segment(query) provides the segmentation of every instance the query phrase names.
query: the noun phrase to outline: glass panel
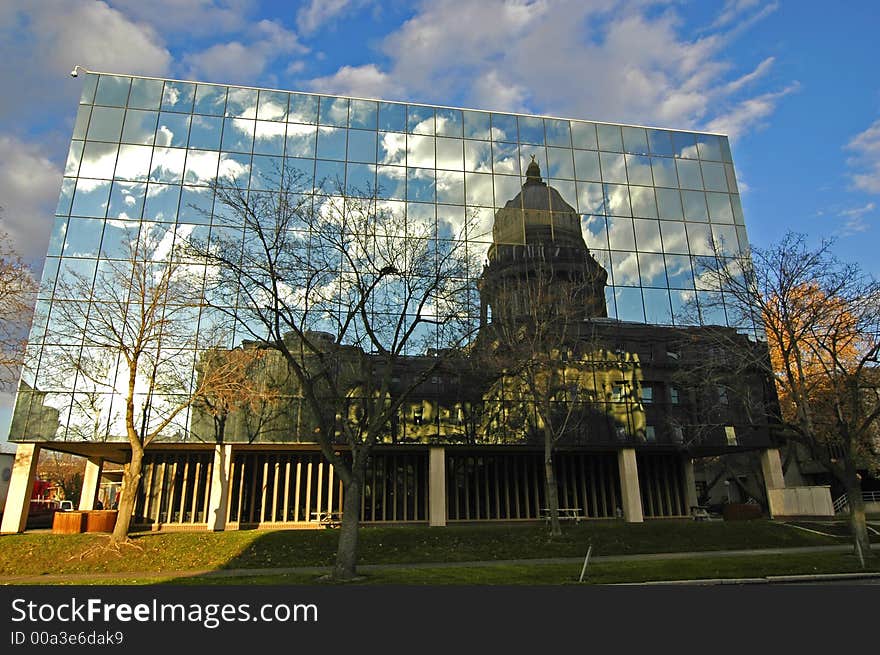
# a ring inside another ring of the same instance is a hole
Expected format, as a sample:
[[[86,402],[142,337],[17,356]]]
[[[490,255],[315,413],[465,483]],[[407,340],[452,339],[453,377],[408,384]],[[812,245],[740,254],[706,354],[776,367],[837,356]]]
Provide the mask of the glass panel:
[[[671,220],[682,220],[683,216],[680,193],[677,189],[671,189],[657,188],[655,190],[659,213],[659,218]]]
[[[438,108],[436,111],[436,132],[438,136],[462,137],[462,129],[463,122],[462,111],[455,109],[446,109]]]
[[[348,123],[348,112],[349,98],[338,98],[325,96],[321,96],[319,108],[319,124],[340,127],[347,127]]]
[[[350,127],[372,130],[376,131],[377,127],[378,106],[376,102],[365,100],[351,100],[350,109]]]
[[[217,115],[212,117],[195,115],[192,118],[190,132],[189,147],[207,150],[219,150],[220,146],[223,119]]]
[[[71,205],[76,182],[75,178],[64,178],[62,181],[61,191],[59,195],[59,200],[56,209],[56,214],[65,215],[69,213]]]
[[[708,200],[709,214],[711,221],[715,223],[733,223],[733,214],[728,194],[724,193],[707,193],[706,195]]]
[[[437,197],[438,202],[452,204],[464,204],[464,173],[457,171],[445,171],[439,170],[436,175]]]
[[[405,199],[406,175],[406,170],[404,167],[392,166],[378,166],[377,171],[377,192],[379,197],[389,199],[397,199],[401,200]]]
[[[128,97],[131,78],[127,77],[101,75],[98,83],[94,101],[95,105],[107,105],[121,107],[125,107]]]
[[[602,214],[606,213],[606,207],[604,197],[604,191],[601,183],[587,182],[579,182],[576,184],[578,196],[578,208],[581,213],[586,214]]]
[[[318,160],[315,164],[315,185],[321,189],[324,193],[333,194],[341,192],[344,188],[345,164],[340,161],[330,161]]]
[[[434,202],[435,198],[435,184],[434,173],[433,169],[407,168],[407,200],[415,202]]]
[[[133,110],[129,109],[126,113],[123,127],[121,141],[128,143],[151,145],[154,143],[156,128],[158,117],[158,112],[151,111]]]
[[[104,217],[106,213],[111,183],[107,181],[87,179],[80,177],[76,183],[76,190],[70,214],[77,216]]]
[[[488,113],[475,111],[462,111],[465,138],[481,139],[485,140],[490,138],[490,116]]]
[[[436,138],[436,154],[437,168],[456,170],[463,170],[463,141],[458,139]]]
[[[600,152],[600,159],[603,181],[621,184],[626,184],[627,180],[624,156],[619,154]]]
[[[666,254],[665,257],[669,286],[670,288],[685,289],[691,289],[695,286],[689,256],[685,255]]]
[[[89,119],[90,119],[92,107],[88,105],[79,105],[73,131],[72,138],[81,140],[85,138]]]
[[[413,167],[433,168],[435,165],[434,142],[434,138],[430,136],[409,135],[407,138],[407,165]]]
[[[497,141],[516,142],[518,133],[517,126],[517,119],[514,115],[500,114],[491,114],[491,121],[492,126],[491,135],[493,140]],[[536,143],[543,144],[543,124],[541,124],[541,136],[540,141],[532,141]]]
[[[689,189],[702,190],[703,186],[699,163],[695,161],[683,160],[676,160],[681,189]]]
[[[163,87],[163,81],[138,78],[133,78],[128,101],[128,108],[147,109],[155,110],[159,108],[161,100]]]
[[[655,155],[672,156],[674,152],[671,133],[665,130],[651,129],[647,130],[650,152]]]
[[[376,163],[377,133],[372,131],[350,130],[348,136],[348,144],[347,157],[349,161],[372,163]]]
[[[287,156],[302,157],[314,157],[317,131],[317,128],[312,125],[296,124],[288,124],[286,130],[286,142],[285,153]]]
[[[339,160],[345,160],[346,148],[347,130],[342,128],[322,127],[318,129],[317,152],[317,157],[321,158]]]
[[[257,90],[231,87],[228,91],[225,115],[232,118],[236,117],[250,119],[256,119],[258,95]]]
[[[695,255],[711,255],[713,251],[712,236],[709,224],[691,223],[686,223],[690,252]]]
[[[494,173],[517,175],[521,173],[520,169],[519,150],[515,144],[511,144],[500,142],[496,142],[492,144],[492,150],[494,165]]]
[[[696,144],[696,135],[691,133],[681,132],[672,132],[674,146],[675,156],[694,159],[697,159],[698,155]]]
[[[277,155],[282,155],[284,151],[285,132],[286,127],[283,123],[268,121],[258,121],[256,123],[254,146],[254,154]]]
[[[109,210],[107,214],[108,218],[137,219],[141,218],[146,191],[146,185],[141,183],[127,182],[120,182],[118,181],[113,183],[110,198]]]
[[[361,164],[349,163],[346,167],[346,192],[351,195],[358,197],[371,197],[374,193],[376,185],[376,168],[375,164]]]
[[[222,140],[222,150],[227,151],[248,153],[252,152],[255,129],[255,121],[246,119],[226,118],[224,128]]]
[[[72,217],[69,221],[66,237],[62,252],[64,257],[94,257],[98,254],[103,228],[103,221],[92,218],[80,218]]]
[[[153,181],[172,183],[178,183],[182,180],[186,151],[185,149],[162,148],[155,148],[153,154],[151,165],[150,178]]]
[[[259,101],[257,117],[259,120],[274,121],[283,121],[287,120],[287,116],[288,94],[283,92],[262,90],[259,93]]]
[[[406,136],[402,133],[382,133],[380,132],[378,136],[378,159],[379,163],[399,165],[405,165],[406,161]]]
[[[255,155],[252,160],[250,186],[251,189],[261,190],[270,189],[277,189],[282,173],[282,159],[278,157]],[[339,177],[344,180],[344,175]]]
[[[624,321],[645,322],[641,292],[639,288],[616,287],[614,290],[615,299],[617,307],[617,319]]]
[[[653,178],[651,170],[651,161],[649,157],[634,155],[626,155],[626,164],[628,180],[630,184],[635,184],[649,186],[653,186]]]
[[[637,248],[640,251],[653,252],[663,252],[660,231],[659,221],[654,220],[634,219],[634,223]]]
[[[627,153],[638,154],[648,154],[650,151],[648,145],[646,130],[640,127],[622,127],[624,148]]]
[[[70,176],[74,176],[78,175],[79,168],[82,156],[84,145],[83,141],[72,141],[65,166],[64,175]]]
[[[574,179],[574,168],[572,158],[572,152],[570,149],[556,148],[547,148],[548,167],[547,176],[553,178]]]
[[[599,153],[594,151],[575,150],[574,153],[576,176],[578,180],[601,181],[601,170],[599,164]]]
[[[623,152],[623,147],[620,127],[615,125],[598,124],[597,129],[599,149],[608,151]]]
[[[193,104],[195,85],[187,82],[166,82],[163,93],[161,109],[186,113],[191,113]]]
[[[475,173],[466,173],[466,203],[470,205],[493,206],[493,186],[491,174]]]
[[[730,196],[731,205],[733,210],[734,222],[739,225],[744,225],[744,220],[740,198],[739,194],[734,194]]]
[[[712,225],[712,231],[713,237],[716,245],[722,254],[729,256],[739,255],[739,248],[736,230],[733,225]]]
[[[734,168],[731,164],[724,164],[725,173],[727,180],[728,189],[733,193],[738,193],[738,188]]]
[[[697,143],[700,158],[704,160],[722,161],[721,146],[721,139],[714,135],[701,134],[697,136]]]
[[[379,130],[394,132],[402,132],[406,131],[406,106],[402,104],[383,102],[379,104],[379,116],[378,118]]]
[[[704,192],[682,191],[682,196],[685,220],[707,222],[708,220],[708,212]]]
[[[152,148],[148,146],[126,145],[122,145],[119,149],[118,160],[115,171],[115,176],[117,179],[130,180],[146,180],[149,175],[150,165],[153,152]]]
[[[649,218],[657,218],[657,209],[654,194],[654,189],[649,187],[630,186],[630,193],[632,205],[633,216]]]
[[[194,187],[184,186],[182,190],[179,208],[178,218],[178,222],[184,223],[201,224],[210,224],[214,195],[213,191],[205,187]]]
[[[55,217],[53,228],[50,236],[47,251],[47,256],[60,256],[65,237],[68,221],[67,217]]]
[[[659,158],[655,157],[651,159],[652,172],[655,185],[661,187],[671,187],[675,188],[679,187],[678,178],[675,166],[675,160],[666,158]]]
[[[88,140],[103,141],[118,141],[120,137],[125,110],[120,108],[98,107],[94,107],[92,111],[92,116],[87,135]]]
[[[546,139],[547,145],[564,146],[562,147],[570,148],[572,144],[570,126],[569,121],[564,120],[552,119],[544,119]]]
[[[631,211],[628,186],[618,185],[604,184],[606,208],[610,215],[627,216],[632,216]]]
[[[625,252],[611,251],[611,266],[613,281],[616,286],[638,286],[640,282],[637,255],[635,252]]]
[[[464,143],[464,149],[465,169],[469,171],[491,172],[491,164],[491,145],[487,142],[466,140]]]
[[[534,117],[519,116],[519,139],[520,143],[525,143],[539,145],[545,145],[544,124],[542,119]]]
[[[623,218],[609,217],[607,220],[609,245],[612,250],[620,250],[635,251],[635,241],[632,220],[628,218]]]
[[[204,114],[216,116],[223,116],[225,109],[227,88],[223,86],[201,84],[197,86],[195,97],[194,112],[197,114]]]
[[[676,253],[687,254],[689,251],[684,222],[661,221],[661,231],[665,253]]]
[[[724,165],[720,163],[710,162],[702,162],[701,166],[704,184],[707,190],[723,192],[728,192],[727,178],[724,169]]]
[[[495,194],[495,205],[499,207],[505,206],[507,202],[513,199],[521,190],[521,178],[517,176],[501,175],[494,176]]]
[[[407,105],[407,112],[408,132],[413,134],[432,135],[435,133],[434,120],[434,108],[415,105]]]
[[[662,325],[672,325],[672,316],[669,296],[669,292],[665,289],[643,289],[646,319],[648,323]]]
[[[667,283],[664,259],[662,254],[658,253],[648,253],[640,252],[638,255],[641,280],[643,286],[666,288]]]
[[[159,117],[155,145],[163,147],[171,146],[184,148],[187,146],[190,121],[190,115],[162,112]]]
[[[179,204],[179,200],[181,188],[176,185],[150,184],[147,193],[144,212],[144,218],[147,220],[154,220],[166,222],[175,222]]]
[[[576,121],[571,122],[572,143],[575,148],[598,150],[598,144],[595,124],[591,123]]]
[[[301,188],[307,190],[311,189],[313,185],[314,175],[315,160],[311,159],[285,158],[284,162],[285,170],[285,176],[289,176],[295,188]]]

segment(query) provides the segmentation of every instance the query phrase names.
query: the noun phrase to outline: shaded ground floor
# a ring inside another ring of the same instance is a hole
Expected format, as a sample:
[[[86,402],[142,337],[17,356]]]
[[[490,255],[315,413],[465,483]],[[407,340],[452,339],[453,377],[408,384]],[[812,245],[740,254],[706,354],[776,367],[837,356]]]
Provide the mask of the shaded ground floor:
[[[341,518],[344,486],[318,449],[297,444],[165,444],[152,447],[146,452],[132,525],[134,529],[171,530],[232,530],[248,528],[317,528],[336,523]],[[466,522],[539,521],[548,517],[542,450],[529,448],[456,446],[399,445],[376,447],[369,461],[359,517],[364,524],[421,524],[437,526]],[[576,521],[610,519],[640,522],[646,519],[690,516],[698,502],[693,460],[688,453],[674,449],[578,449],[556,450],[553,459],[562,518]],[[124,461],[126,453],[123,444],[53,444],[19,443],[1,531],[18,533],[26,526],[29,495],[40,448],[63,449],[87,457],[79,510],[93,509],[98,498],[104,463]],[[765,448],[760,455],[763,483],[768,491],[785,488],[778,450]]]

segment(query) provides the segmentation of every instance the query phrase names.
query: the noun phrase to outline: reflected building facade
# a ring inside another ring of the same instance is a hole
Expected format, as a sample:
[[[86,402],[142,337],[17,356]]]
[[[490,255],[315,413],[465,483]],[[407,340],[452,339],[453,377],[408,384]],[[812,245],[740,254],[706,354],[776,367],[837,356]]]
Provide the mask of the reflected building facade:
[[[556,283],[576,291],[554,301],[577,314],[578,330],[559,345],[559,368],[579,389],[579,404],[556,452],[560,504],[591,518],[685,516],[697,502],[693,460],[705,456],[760,449],[769,471],[779,464],[764,416],[715,397],[687,393],[678,381],[683,362],[707,356],[711,329],[742,335],[743,347],[753,347],[758,327],[724,309],[723,294],[699,275],[698,258],[721,256],[737,267],[747,250],[747,238],[728,140],[721,135],[545,117],[116,75],[87,74],[84,82],[10,434],[25,454],[48,448],[89,456],[91,468],[127,459],[120,386],[124,366],[112,352],[92,352],[81,333],[60,327],[69,303],[87,304],[94,312],[106,301],[98,284],[102,274],[126,258],[134,241],[148,235],[165,258],[180,244],[229,232],[212,184],[222,179],[249,193],[271,193],[265,182],[274,170],[293,170],[307,182],[316,207],[339,191],[333,180],[349,192],[374,187],[383,206],[431,227],[436,240],[463,238],[474,257],[466,276],[475,293],[465,311],[479,335],[418,387],[371,458],[362,512],[364,522],[422,522],[440,526],[453,521],[539,519],[545,504],[539,423],[520,383],[476,356],[497,344],[499,324],[542,314],[528,283],[550,270]],[[232,412],[219,433],[212,414],[196,403],[176,417],[148,449],[134,524],[173,527],[313,526],[325,512],[341,510],[341,486],[309,435],[313,426],[293,384],[277,382],[279,393],[262,407]],[[219,319],[203,297],[182,308],[191,332],[173,358],[179,386],[137,400],[145,425],[161,419],[163,403],[189,394],[198,377],[205,339]],[[412,352],[393,379],[403,388],[428,365],[431,353]],[[220,345],[230,353],[260,346],[240,329]],[[269,354],[259,366],[264,379],[280,380],[282,363]],[[71,365],[87,358],[104,362],[100,381]],[[771,402],[772,389],[759,378],[749,381],[761,402]],[[68,278],[92,282],[91,293],[71,293]],[[207,276],[203,261],[188,265]],[[469,233],[458,234],[471,217]]]

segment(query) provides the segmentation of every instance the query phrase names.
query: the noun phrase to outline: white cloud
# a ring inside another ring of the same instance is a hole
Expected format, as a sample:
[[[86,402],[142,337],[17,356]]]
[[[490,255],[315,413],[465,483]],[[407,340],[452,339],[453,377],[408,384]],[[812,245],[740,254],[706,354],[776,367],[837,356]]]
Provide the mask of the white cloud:
[[[303,34],[311,34],[320,28],[328,24],[341,15],[351,15],[353,11],[372,3],[371,0],[312,0],[309,4],[298,11],[296,17],[298,27]]]
[[[845,148],[855,154],[847,161],[854,170],[851,176],[852,185],[856,189],[872,193],[880,193],[880,118],[868,128],[851,139]]]
[[[0,227],[10,234],[13,245],[25,261],[41,267],[45,255],[54,212],[58,199],[62,171],[50,161],[38,147],[7,135],[0,135],[0,204],[4,208],[0,220]]]
[[[719,13],[717,25],[695,39],[684,35],[675,2],[645,2],[622,0],[486,0],[478,4],[465,0],[423,0],[409,20],[385,38],[382,48],[390,63],[340,67],[336,74],[311,81],[318,87],[343,91],[355,85],[342,83],[353,77],[367,77],[374,88],[385,89],[392,79],[398,85],[403,98],[443,104],[457,104],[495,109],[700,129],[712,124],[740,134],[762,124],[795,85],[781,89],[753,89],[774,65],[773,56],[753,64],[751,71],[741,72],[726,55],[726,49],[740,32],[775,9],[775,3],[731,2]]]
[[[362,66],[343,66],[332,75],[313,79],[307,82],[307,86],[313,91],[370,98],[387,98],[392,99],[400,94],[400,88],[393,76],[380,70],[374,63]]]
[[[247,29],[244,38],[223,43],[217,43],[203,50],[185,55],[183,61],[186,77],[200,80],[252,84],[263,75],[271,63],[285,56],[305,54],[309,50],[300,43],[295,33],[285,28],[276,21],[262,20]]]

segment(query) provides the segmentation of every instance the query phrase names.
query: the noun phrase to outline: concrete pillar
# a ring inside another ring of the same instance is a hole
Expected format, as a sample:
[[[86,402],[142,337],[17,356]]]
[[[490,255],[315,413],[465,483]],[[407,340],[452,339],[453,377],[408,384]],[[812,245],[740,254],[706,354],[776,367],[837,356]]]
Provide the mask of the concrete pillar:
[[[232,456],[232,444],[221,445],[217,444],[215,448],[212,470],[208,512],[206,519],[208,529],[214,531],[225,531],[226,523]]]
[[[445,448],[440,447],[430,447],[429,455],[429,525],[433,527],[442,527],[446,526],[447,511],[446,502]]]
[[[691,508],[699,504],[696,488],[694,469],[694,461],[688,457],[683,460],[683,465],[685,492],[685,501],[686,505],[685,510],[690,514]]]
[[[18,444],[11,474],[0,532],[5,533],[19,533],[25,530],[41,446],[33,443]]]
[[[79,503],[79,510],[83,511],[94,510],[100,483],[103,464],[103,458],[88,458],[85,469],[83,479],[83,483]]]
[[[626,522],[638,523],[644,521],[635,449],[631,448],[624,448],[618,452],[618,460],[620,483],[622,495],[622,505],[623,515]]]
[[[784,474],[782,468],[780,454],[778,448],[771,448],[763,451],[761,455],[761,465],[768,502],[768,507],[771,518],[785,514],[784,507],[784,494],[780,493],[771,493],[773,490],[785,488]]]

